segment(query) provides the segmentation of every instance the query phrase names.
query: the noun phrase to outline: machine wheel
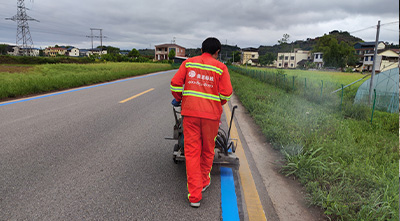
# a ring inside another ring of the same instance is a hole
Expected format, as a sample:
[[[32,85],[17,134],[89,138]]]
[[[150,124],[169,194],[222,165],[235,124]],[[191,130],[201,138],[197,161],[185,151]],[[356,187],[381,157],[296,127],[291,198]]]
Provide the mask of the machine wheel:
[[[178,144],[175,144],[174,147],[174,152],[177,151],[179,151],[180,148]]]

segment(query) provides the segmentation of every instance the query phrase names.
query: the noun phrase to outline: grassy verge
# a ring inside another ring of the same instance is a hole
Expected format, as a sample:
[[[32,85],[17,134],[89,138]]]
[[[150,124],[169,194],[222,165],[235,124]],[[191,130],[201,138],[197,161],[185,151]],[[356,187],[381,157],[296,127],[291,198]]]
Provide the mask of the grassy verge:
[[[275,147],[280,149],[286,157],[286,165],[282,168],[282,172],[288,175],[294,175],[307,189],[310,203],[322,207],[326,215],[335,220],[399,220],[399,199],[398,162],[399,158],[398,145],[398,114],[391,114],[375,111],[373,124],[369,121],[370,110],[361,107],[345,106],[341,110],[338,104],[336,108],[331,105],[311,101],[306,98],[260,81],[231,71],[231,77],[235,92],[260,127],[265,135]]]
[[[25,66],[20,73],[11,71],[4,72],[0,72],[0,99],[12,98],[27,95],[53,91],[76,87],[103,82],[110,81],[122,78],[145,74],[160,71],[173,69],[170,64],[138,63],[102,63],[98,64],[49,64],[30,66]]]

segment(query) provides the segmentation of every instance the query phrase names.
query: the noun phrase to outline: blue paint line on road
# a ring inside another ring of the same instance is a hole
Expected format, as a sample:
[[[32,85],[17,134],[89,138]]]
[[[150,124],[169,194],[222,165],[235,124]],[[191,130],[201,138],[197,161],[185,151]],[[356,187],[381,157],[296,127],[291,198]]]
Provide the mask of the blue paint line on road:
[[[224,220],[235,221],[240,221],[239,214],[237,203],[237,197],[235,191],[235,187],[234,182],[233,173],[231,168],[220,167],[221,185],[221,199],[222,215],[222,219]]]
[[[169,71],[160,72],[143,76],[134,77],[126,79],[109,82],[96,85],[89,86],[75,89],[70,90],[66,91],[58,92],[50,94],[33,97],[9,102],[0,103],[0,106],[4,106],[14,104],[28,101],[45,98],[48,97],[60,95],[73,92],[89,89],[102,86],[118,83],[128,81],[144,78],[150,77],[171,72],[171,70]]]

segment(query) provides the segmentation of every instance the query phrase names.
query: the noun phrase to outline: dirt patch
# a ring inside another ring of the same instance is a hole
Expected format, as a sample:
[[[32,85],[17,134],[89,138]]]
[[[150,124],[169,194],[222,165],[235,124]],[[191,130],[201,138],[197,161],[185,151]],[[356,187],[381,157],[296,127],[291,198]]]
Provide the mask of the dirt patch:
[[[259,127],[254,122],[236,96],[232,96],[231,102],[239,107],[236,113],[236,118],[238,122],[238,126],[243,134],[249,149],[254,160],[257,168],[262,178],[262,181],[278,217],[269,217],[267,210],[270,208],[265,209],[267,218],[267,220],[277,220],[304,221],[302,220],[312,221],[327,220],[327,217],[323,214],[323,210],[314,206],[310,206],[306,199],[306,195],[304,187],[293,177],[287,177],[280,173],[279,171],[282,165],[283,157],[281,153],[273,148],[266,140]]]
[[[17,73],[24,73],[29,71],[33,69],[33,66],[26,66],[10,65],[0,65],[0,72]]]

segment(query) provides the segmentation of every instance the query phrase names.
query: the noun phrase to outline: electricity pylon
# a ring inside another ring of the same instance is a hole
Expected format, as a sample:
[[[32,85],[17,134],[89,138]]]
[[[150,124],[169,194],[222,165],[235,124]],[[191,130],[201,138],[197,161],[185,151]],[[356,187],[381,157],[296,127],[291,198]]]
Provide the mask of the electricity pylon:
[[[39,22],[39,21],[33,18],[32,18],[26,14],[26,10],[24,2],[24,0],[17,0],[17,14],[10,18],[6,18],[6,20],[18,21],[17,22],[17,23],[16,45],[22,50],[22,54],[25,55],[31,55],[31,53],[33,46],[33,42],[29,29],[28,21],[35,21]]]

